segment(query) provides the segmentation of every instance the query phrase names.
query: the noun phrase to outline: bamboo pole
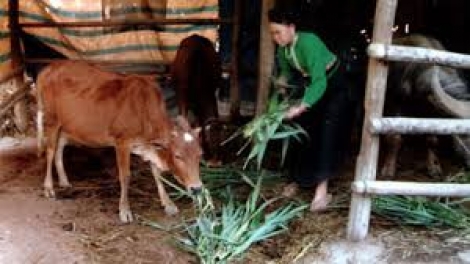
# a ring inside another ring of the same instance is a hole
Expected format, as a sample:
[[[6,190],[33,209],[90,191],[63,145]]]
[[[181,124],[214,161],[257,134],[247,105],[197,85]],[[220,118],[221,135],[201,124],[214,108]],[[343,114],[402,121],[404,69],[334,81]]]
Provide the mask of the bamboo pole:
[[[118,60],[105,60],[83,59],[66,59],[68,61],[73,61],[90,63],[121,72],[134,73],[144,73],[162,75],[169,75],[169,69],[170,63],[162,61],[153,61],[131,60],[122,61]],[[47,64],[58,61],[65,60],[61,58],[56,59],[46,58],[36,58],[32,59],[26,58],[25,61],[26,64]],[[226,64],[222,65],[222,72],[231,72],[230,64]],[[12,77],[6,77],[1,79],[0,82],[1,83],[3,79],[11,79]],[[21,71],[24,69],[20,69]]]
[[[409,118],[396,117],[392,118],[375,118],[370,121],[370,133],[375,134],[437,134],[441,135],[458,134],[470,134],[470,119],[454,119],[432,118]]]
[[[55,28],[72,27],[104,27],[127,26],[135,26],[144,25],[155,26],[156,24],[169,25],[194,24],[204,24],[208,25],[215,24],[213,25],[222,24],[231,24],[233,20],[229,19],[199,19],[195,18],[191,19],[190,18],[184,19],[185,18],[178,19],[156,18],[151,19],[140,19],[124,21],[116,21],[112,20],[100,21],[90,21],[68,22],[56,22],[52,21],[42,22],[24,22],[19,24],[20,27],[34,28],[57,27]]]
[[[365,111],[365,120],[362,135],[361,149],[357,160],[356,167],[355,178],[357,181],[366,180],[374,180],[376,176],[379,146],[379,137],[370,133],[370,119],[382,116],[388,72],[388,67],[385,63],[374,58],[369,58],[368,77],[366,86]],[[347,232],[348,239],[355,241],[363,240],[367,235],[369,227],[370,214],[371,210],[371,201],[370,197],[355,193],[353,193],[351,202]],[[391,43],[392,34],[391,30],[393,26],[397,4],[397,0],[377,0],[376,12],[374,20],[373,43]]]
[[[271,35],[269,31],[269,23],[267,15],[268,10],[274,6],[275,2],[274,0],[262,0],[261,20],[260,37],[260,43],[258,65],[258,86],[257,97],[256,114],[259,115],[263,113],[267,104],[269,93],[271,81],[271,76],[274,64],[274,54],[275,46],[272,40]]]
[[[23,56],[21,50],[20,38],[19,15],[19,0],[9,0],[9,26],[10,34],[11,60],[11,67],[14,69],[20,68],[24,63]],[[22,132],[26,132],[28,125],[29,115],[27,110],[28,108],[25,100],[17,100],[14,106],[14,121],[17,128]],[[23,75],[17,74],[12,80],[12,85],[21,90],[24,85],[24,79]]]
[[[392,61],[402,61],[435,64],[460,68],[470,69],[470,55],[461,54],[453,52],[431,49],[426,48],[383,44],[379,43],[374,43],[369,45],[368,50],[368,55],[374,58]]]
[[[371,181],[356,181],[352,183],[352,191],[357,194],[365,194],[388,195],[402,195],[425,196],[438,196],[461,197],[470,197],[470,184],[433,183],[425,183],[405,182],[383,181],[377,181],[373,180]]]

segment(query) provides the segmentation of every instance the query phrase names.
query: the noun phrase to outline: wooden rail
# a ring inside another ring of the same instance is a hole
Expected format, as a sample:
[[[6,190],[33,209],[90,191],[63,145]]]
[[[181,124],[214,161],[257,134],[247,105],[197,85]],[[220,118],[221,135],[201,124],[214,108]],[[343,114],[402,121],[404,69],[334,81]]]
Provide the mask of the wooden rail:
[[[52,21],[40,22],[24,22],[19,24],[20,27],[29,28],[34,28],[55,27],[59,28],[66,27],[104,27],[127,26],[135,26],[146,25],[150,26],[163,25],[171,25],[194,24],[204,24],[208,25],[213,24],[230,24],[234,22],[230,19],[170,19],[157,18],[153,19],[143,19],[123,21],[116,20],[96,21],[70,22],[56,22]]]
[[[386,86],[388,74],[388,67],[385,61],[391,60],[396,61],[406,61],[438,64],[463,68],[470,68],[470,56],[438,50],[391,45],[392,29],[398,0],[378,0],[374,22],[373,41],[368,50],[369,57],[370,55],[366,88],[365,109],[365,120],[362,135],[361,147],[356,165],[355,180],[352,184],[352,196],[347,233],[349,239],[355,241],[363,240],[367,235],[369,227],[371,208],[371,195],[415,195],[438,196],[453,196],[466,197],[470,196],[470,184],[449,184],[402,182],[376,181],[377,166],[379,151],[379,134],[414,134],[418,133],[435,134],[470,134],[470,115],[463,111],[465,119],[393,118],[383,118],[383,108],[385,100]],[[437,88],[435,92],[441,92]]]
[[[394,45],[387,45],[379,43],[372,43],[368,48],[368,55],[373,58],[382,59],[390,61],[403,61],[423,63],[429,63],[460,68],[470,69],[470,55],[456,53],[447,51],[426,48]]]
[[[354,193],[361,194],[391,195],[400,195],[423,196],[438,196],[461,197],[467,197],[470,192],[470,184],[433,183],[400,182],[386,181],[377,181],[357,181],[352,183],[352,189]]]
[[[393,117],[388,118],[376,118],[371,120],[370,125],[370,132],[374,134],[391,134],[395,133],[402,134],[437,134],[441,135],[460,134],[465,135],[470,134],[470,120],[466,119],[457,119],[435,118],[413,118]]]

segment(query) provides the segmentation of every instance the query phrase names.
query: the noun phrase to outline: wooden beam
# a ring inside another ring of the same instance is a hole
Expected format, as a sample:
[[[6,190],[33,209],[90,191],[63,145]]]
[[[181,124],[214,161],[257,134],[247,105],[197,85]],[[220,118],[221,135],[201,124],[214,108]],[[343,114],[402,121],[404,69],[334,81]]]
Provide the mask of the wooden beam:
[[[374,58],[370,58],[369,61],[366,89],[365,108],[365,120],[362,134],[361,147],[356,166],[355,178],[357,181],[370,180],[374,180],[376,176],[379,146],[379,136],[371,134],[369,126],[371,118],[381,117],[383,113],[383,107],[385,99],[386,84],[388,73],[388,67],[385,63]],[[348,239],[355,241],[363,240],[367,235],[369,226],[371,207],[371,201],[370,197],[365,196],[353,193],[351,202],[347,232]],[[374,20],[373,43],[383,43],[387,44],[391,43],[392,35],[391,30],[393,26],[397,4],[397,0],[377,0],[376,11]]]
[[[389,181],[356,181],[352,183],[352,192],[359,194],[393,195],[431,196],[466,197],[470,197],[470,184],[433,183],[400,182]]]
[[[373,118],[370,123],[370,132],[374,134],[437,134],[441,135],[460,134],[470,134],[470,119],[454,119],[432,118],[414,118],[392,117],[387,118]]]
[[[113,20],[99,21],[61,22],[50,21],[44,22],[24,22],[19,24],[20,27],[36,28],[53,27],[61,28],[66,27],[104,27],[127,26],[136,26],[143,25],[154,26],[159,24],[162,25],[170,25],[193,24],[204,24],[208,25],[229,24],[233,22],[231,19],[189,19],[175,19],[157,18],[152,19],[141,19],[122,21]]]
[[[369,45],[367,52],[369,56],[374,58],[392,61],[402,61],[435,64],[460,68],[470,69],[470,55],[456,53],[447,51],[416,47],[393,45],[389,45],[378,43],[373,43]]]
[[[258,83],[256,112],[256,116],[262,114],[265,110],[269,98],[272,70],[273,72],[274,60],[275,46],[272,39],[269,29],[269,23],[267,15],[269,9],[273,7],[276,2],[273,0],[262,0],[261,18],[260,39],[259,55],[258,64]]]

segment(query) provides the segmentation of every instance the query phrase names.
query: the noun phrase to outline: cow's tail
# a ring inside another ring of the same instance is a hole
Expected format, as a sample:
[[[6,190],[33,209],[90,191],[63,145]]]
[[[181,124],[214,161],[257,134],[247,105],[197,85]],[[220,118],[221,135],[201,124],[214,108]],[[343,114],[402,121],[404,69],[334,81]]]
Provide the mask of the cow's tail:
[[[37,116],[36,120],[37,134],[37,155],[41,157],[44,152],[45,148],[44,140],[45,142],[44,133],[44,104],[42,90],[39,84],[37,87]]]

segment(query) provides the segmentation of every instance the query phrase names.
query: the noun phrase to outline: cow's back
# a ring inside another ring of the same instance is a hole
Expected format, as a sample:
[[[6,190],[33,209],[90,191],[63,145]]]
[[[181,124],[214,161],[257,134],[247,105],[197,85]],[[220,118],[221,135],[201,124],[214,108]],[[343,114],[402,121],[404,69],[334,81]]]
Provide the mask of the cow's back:
[[[82,62],[62,61],[51,64],[38,76],[38,87],[43,101],[46,127],[53,125],[60,125],[63,131],[75,141],[87,144],[104,145],[113,145],[115,140],[140,138],[144,139],[167,138],[169,134],[169,122],[162,96],[154,80],[150,77],[134,75],[123,75],[105,71],[98,67]]]

